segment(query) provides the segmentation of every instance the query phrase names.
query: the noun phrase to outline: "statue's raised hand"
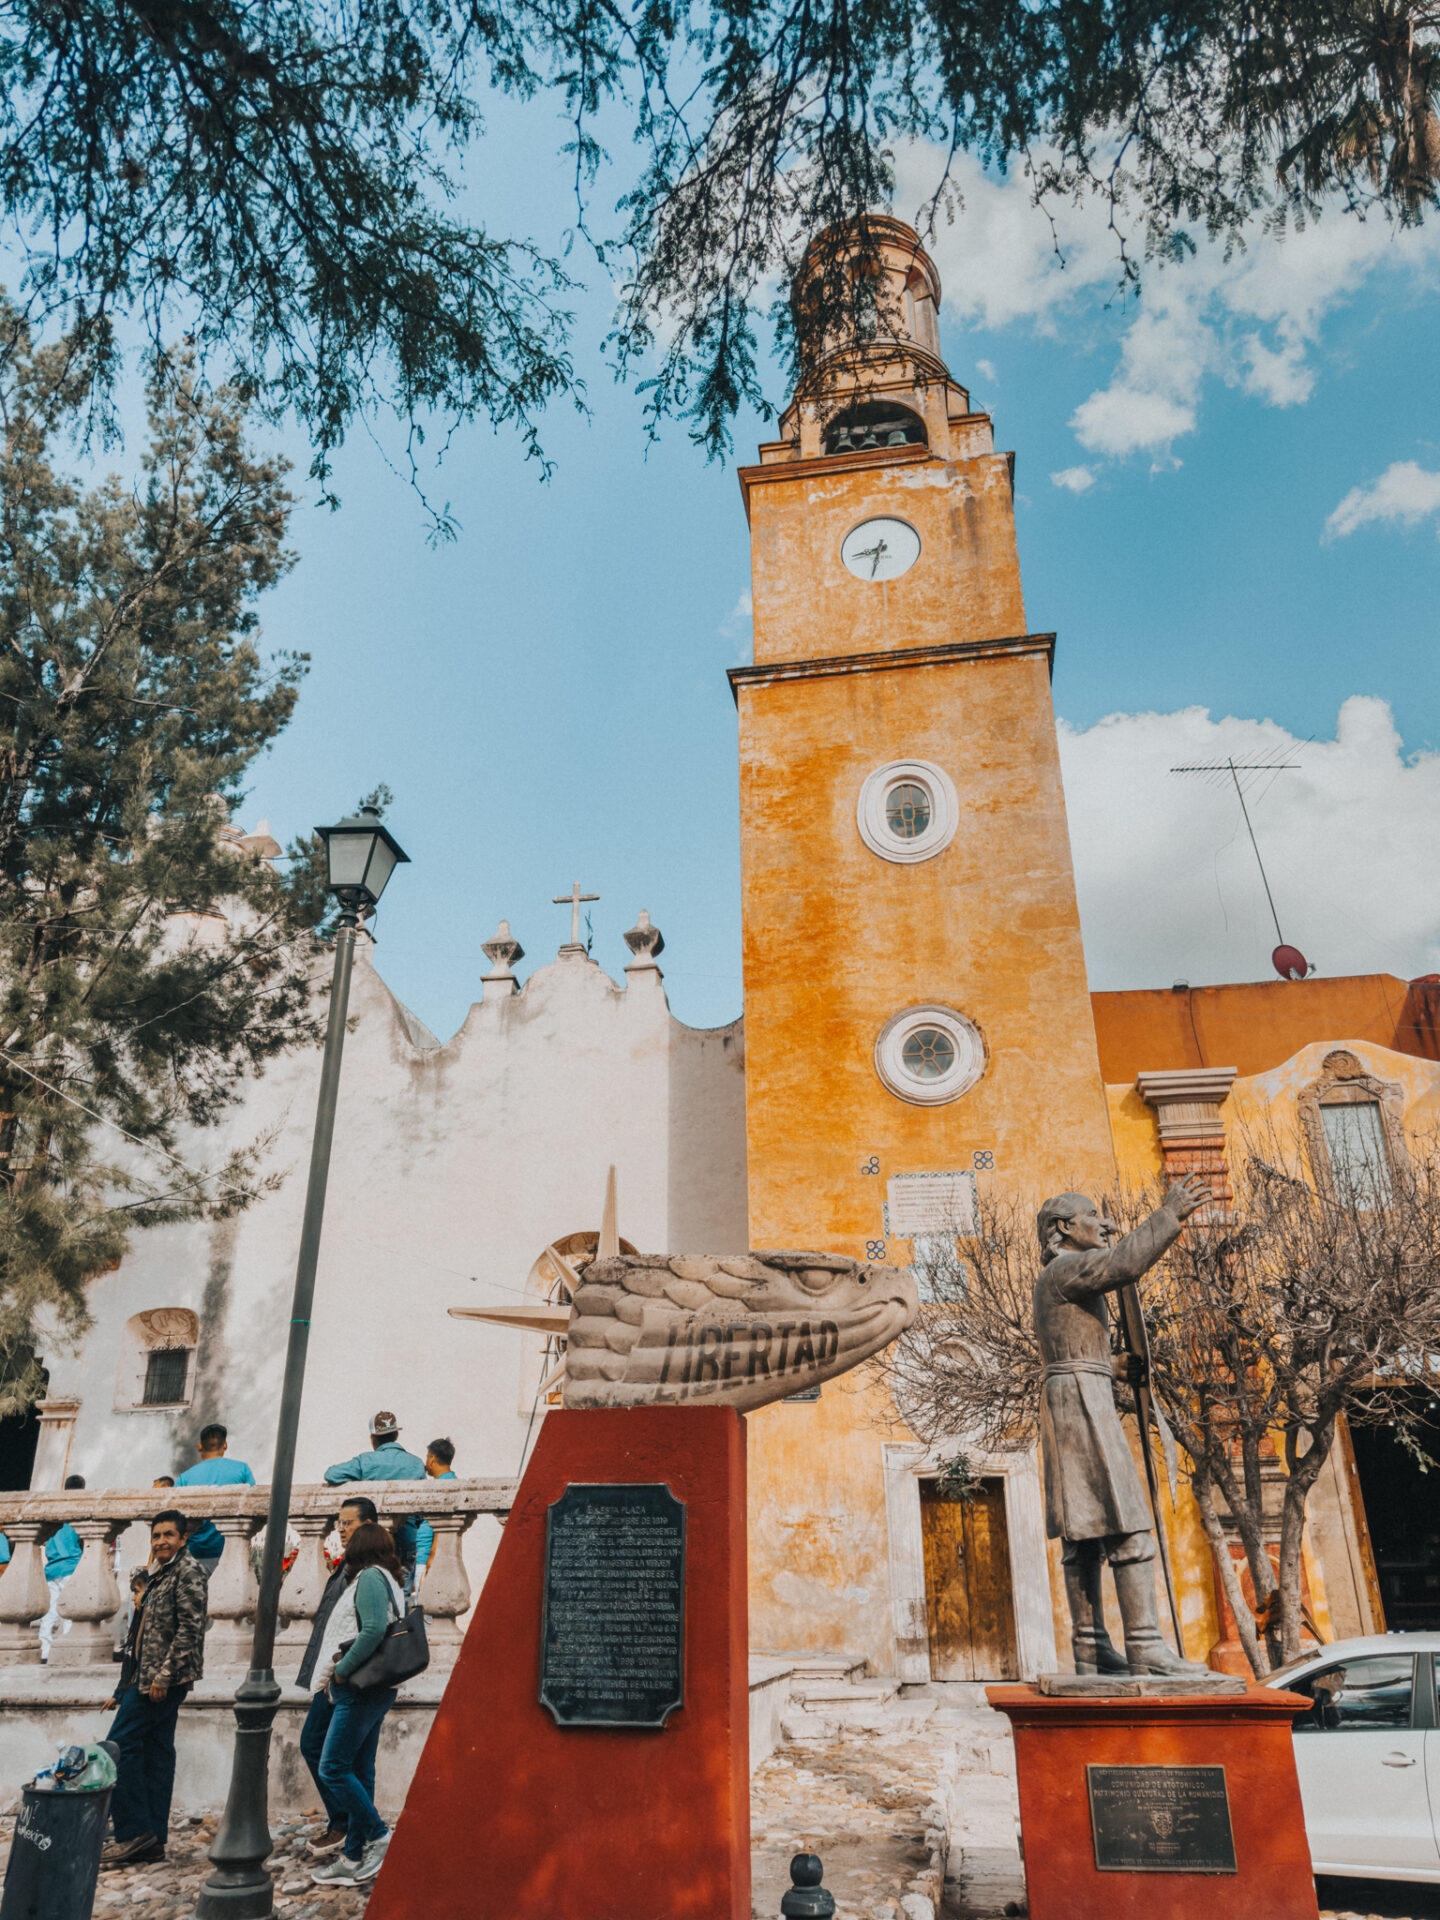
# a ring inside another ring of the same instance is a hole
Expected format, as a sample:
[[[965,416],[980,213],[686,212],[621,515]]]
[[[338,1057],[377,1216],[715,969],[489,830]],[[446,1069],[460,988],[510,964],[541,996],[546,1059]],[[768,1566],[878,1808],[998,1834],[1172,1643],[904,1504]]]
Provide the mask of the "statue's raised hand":
[[[1212,1189],[1207,1179],[1198,1174],[1189,1174],[1169,1188],[1162,1203],[1163,1208],[1182,1221],[1186,1220],[1202,1205],[1212,1197]]]

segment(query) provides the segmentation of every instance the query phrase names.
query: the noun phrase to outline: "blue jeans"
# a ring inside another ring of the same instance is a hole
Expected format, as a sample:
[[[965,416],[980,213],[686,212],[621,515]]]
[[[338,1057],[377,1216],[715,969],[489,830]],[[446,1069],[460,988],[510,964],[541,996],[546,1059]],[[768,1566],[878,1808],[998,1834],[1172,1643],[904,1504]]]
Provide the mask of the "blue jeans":
[[[348,1829],[348,1812],[337,1800],[321,1778],[320,1765],[326,1738],[332,1722],[334,1708],[327,1692],[323,1691],[314,1695],[301,1732],[299,1743],[301,1752],[322,1800],[329,1831]],[[355,1754],[354,1772],[372,1801],[374,1797],[375,1760],[381,1724],[377,1719],[372,1734]]]
[[[156,1702],[132,1683],[118,1697],[118,1710],[107,1737],[118,1746],[117,1777],[110,1806],[116,1841],[124,1842],[152,1833],[163,1843],[167,1833],[175,1772],[175,1730],[180,1706],[190,1690],[188,1684],[170,1688],[163,1701]]]
[[[357,1692],[342,1681],[331,1682],[331,1719],[324,1737],[316,1778],[329,1812],[332,1806],[348,1830],[343,1850],[350,1860],[358,1859],[367,1845],[387,1834],[388,1828],[375,1807],[373,1796],[375,1758],[383,1719],[397,1698],[397,1688],[377,1688]]]

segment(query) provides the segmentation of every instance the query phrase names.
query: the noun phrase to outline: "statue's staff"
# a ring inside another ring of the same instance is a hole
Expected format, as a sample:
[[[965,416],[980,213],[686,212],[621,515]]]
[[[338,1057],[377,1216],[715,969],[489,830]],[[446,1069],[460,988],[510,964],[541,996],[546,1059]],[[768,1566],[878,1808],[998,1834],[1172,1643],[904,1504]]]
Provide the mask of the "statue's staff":
[[[1184,1643],[1167,1534],[1159,1496],[1159,1485],[1150,1432],[1152,1418],[1161,1436],[1173,1506],[1176,1488],[1175,1447],[1167,1422],[1154,1399],[1152,1381],[1153,1365],[1146,1323],[1137,1285],[1132,1282],[1118,1290],[1119,1317],[1123,1342],[1128,1355],[1127,1378],[1135,1404],[1141,1452],[1158,1547],[1177,1646],[1183,1648]]]

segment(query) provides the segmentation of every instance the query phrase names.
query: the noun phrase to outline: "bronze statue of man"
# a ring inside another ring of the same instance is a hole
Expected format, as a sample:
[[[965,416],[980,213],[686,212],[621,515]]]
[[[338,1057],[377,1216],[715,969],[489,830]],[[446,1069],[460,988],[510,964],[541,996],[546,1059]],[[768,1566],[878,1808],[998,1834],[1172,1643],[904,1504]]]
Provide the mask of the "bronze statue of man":
[[[1184,1222],[1211,1195],[1208,1185],[1193,1175],[1171,1187],[1157,1210],[1123,1238],[1088,1197],[1070,1192],[1047,1200],[1036,1218],[1043,1264],[1033,1295],[1036,1332],[1045,1372],[1040,1418],[1047,1534],[1064,1540],[1063,1562],[1077,1673],[1198,1675],[1209,1671],[1174,1654],[1160,1633],[1155,1592],[1153,1519],[1115,1406],[1107,1295],[1139,1279],[1177,1238]],[[1110,1561],[1124,1627],[1125,1656],[1113,1646],[1104,1623],[1100,1575],[1105,1558]]]

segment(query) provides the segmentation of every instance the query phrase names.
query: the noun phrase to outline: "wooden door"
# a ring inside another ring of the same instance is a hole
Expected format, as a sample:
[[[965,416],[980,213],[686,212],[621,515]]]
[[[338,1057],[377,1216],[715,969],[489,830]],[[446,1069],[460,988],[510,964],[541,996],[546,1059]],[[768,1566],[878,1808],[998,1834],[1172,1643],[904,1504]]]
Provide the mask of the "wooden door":
[[[921,1481],[921,1504],[931,1671],[935,1680],[1002,1680],[1019,1678],[1003,1478],[981,1479],[971,1502],[940,1499],[933,1481]]]

